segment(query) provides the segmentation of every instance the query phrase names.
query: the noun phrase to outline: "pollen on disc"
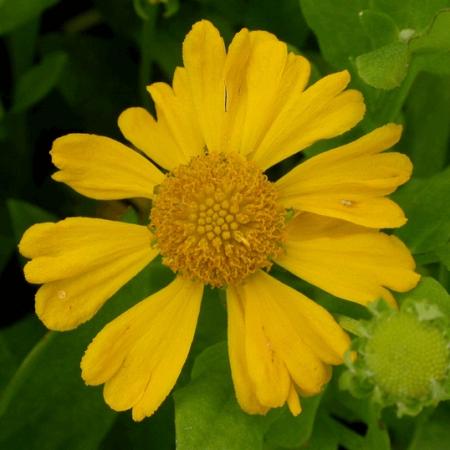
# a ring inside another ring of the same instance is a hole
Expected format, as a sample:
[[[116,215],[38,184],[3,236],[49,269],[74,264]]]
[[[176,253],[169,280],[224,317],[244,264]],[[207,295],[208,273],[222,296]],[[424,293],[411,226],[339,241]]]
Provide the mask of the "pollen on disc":
[[[176,272],[209,285],[219,287],[238,283],[256,270],[270,268],[272,259],[281,253],[285,220],[284,209],[279,205],[274,187],[257,166],[238,155],[227,155],[219,153],[210,153],[193,158],[189,164],[180,166],[168,175],[164,181],[158,188],[150,217],[152,230],[155,234],[164,263]]]

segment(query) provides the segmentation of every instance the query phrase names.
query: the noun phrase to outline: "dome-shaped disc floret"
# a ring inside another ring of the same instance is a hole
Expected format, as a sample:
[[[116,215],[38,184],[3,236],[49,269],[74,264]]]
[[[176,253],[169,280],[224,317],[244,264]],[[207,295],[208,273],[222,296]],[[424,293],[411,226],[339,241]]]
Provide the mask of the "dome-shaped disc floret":
[[[449,318],[437,305],[425,300],[418,301],[406,300],[399,311],[391,309],[381,302],[377,302],[370,307],[374,317],[370,320],[360,323],[358,337],[353,340],[351,348],[354,358],[347,357],[347,371],[343,373],[340,382],[342,388],[350,390],[357,397],[371,396],[374,401],[384,406],[396,404],[399,417],[404,414],[415,415],[421,411],[424,406],[435,405],[442,400],[450,398],[450,357]]]
[[[285,210],[278,204],[276,190],[257,166],[235,154],[212,153],[194,157],[189,164],[180,166],[168,175],[162,184],[158,186],[151,214],[151,228],[154,233],[165,264],[173,270],[189,278],[217,287],[238,283],[256,270],[270,268],[274,257],[279,256],[282,249],[281,245],[285,223]]]

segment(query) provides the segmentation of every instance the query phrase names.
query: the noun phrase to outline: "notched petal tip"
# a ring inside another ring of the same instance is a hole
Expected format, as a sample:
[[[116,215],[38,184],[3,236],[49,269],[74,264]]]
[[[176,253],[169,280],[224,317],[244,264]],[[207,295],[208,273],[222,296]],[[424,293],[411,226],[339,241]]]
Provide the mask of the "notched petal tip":
[[[56,224],[52,222],[44,222],[35,224],[28,228],[24,233],[18,245],[18,249],[21,255],[29,259],[34,257],[38,252],[40,239],[43,233],[49,228],[50,228]]]

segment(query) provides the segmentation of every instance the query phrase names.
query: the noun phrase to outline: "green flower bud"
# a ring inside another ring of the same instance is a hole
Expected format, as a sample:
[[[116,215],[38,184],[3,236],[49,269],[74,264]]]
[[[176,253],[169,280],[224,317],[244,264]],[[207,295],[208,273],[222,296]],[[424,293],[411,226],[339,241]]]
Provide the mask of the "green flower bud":
[[[450,398],[450,319],[437,305],[425,300],[420,301],[406,300],[399,311],[391,309],[383,302],[377,302],[370,306],[373,317],[367,321],[361,321],[356,330],[358,336],[352,342],[351,351],[346,358],[347,369],[340,379],[341,388],[348,390],[357,397],[371,397],[373,401],[383,406],[396,405],[398,415],[417,415],[425,406],[435,405],[441,401]]]

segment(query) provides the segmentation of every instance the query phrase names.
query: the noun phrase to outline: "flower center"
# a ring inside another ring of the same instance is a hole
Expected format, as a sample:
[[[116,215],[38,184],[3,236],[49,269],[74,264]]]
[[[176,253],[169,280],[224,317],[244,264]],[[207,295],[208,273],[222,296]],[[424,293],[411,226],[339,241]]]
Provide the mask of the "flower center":
[[[265,175],[252,163],[235,154],[231,155],[213,153],[193,158],[189,164],[180,166],[170,173],[157,189],[151,213],[151,228],[155,235],[164,263],[174,271],[216,287],[220,287],[239,282],[258,269],[271,267],[271,259],[279,255],[282,251],[281,243],[285,224],[284,209],[277,203],[277,193]]]
[[[402,312],[379,324],[376,329],[366,349],[366,358],[368,366],[373,372],[378,384],[388,393],[396,397],[406,396],[417,399],[430,393],[432,386],[432,381],[439,381],[446,376],[448,361],[448,354],[447,341],[438,329],[420,321],[413,315]]]

